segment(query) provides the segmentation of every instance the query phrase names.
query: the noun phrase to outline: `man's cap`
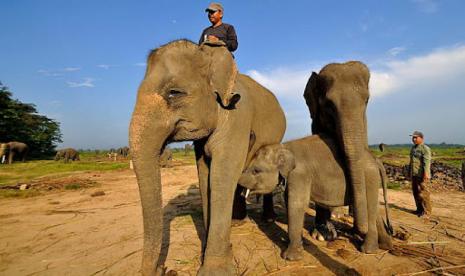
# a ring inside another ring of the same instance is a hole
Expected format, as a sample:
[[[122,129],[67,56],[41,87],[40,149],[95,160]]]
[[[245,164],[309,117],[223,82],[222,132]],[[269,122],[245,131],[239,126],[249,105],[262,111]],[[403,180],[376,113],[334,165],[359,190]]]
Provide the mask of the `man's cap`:
[[[414,131],[413,134],[412,134],[409,136],[415,137],[419,137],[423,138],[423,133],[419,131]]]
[[[223,8],[221,4],[219,3],[212,2],[205,10],[205,12],[212,11],[217,12],[215,11],[221,10],[223,13]]]

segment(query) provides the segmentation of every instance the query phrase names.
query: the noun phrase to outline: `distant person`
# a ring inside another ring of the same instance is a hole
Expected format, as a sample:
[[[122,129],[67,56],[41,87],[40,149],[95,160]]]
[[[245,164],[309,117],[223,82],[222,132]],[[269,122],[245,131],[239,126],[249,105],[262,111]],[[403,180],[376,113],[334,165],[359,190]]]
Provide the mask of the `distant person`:
[[[413,145],[410,152],[410,175],[412,183],[412,190],[416,205],[416,214],[420,217],[427,217],[431,215],[432,209],[430,198],[430,193],[427,185],[430,181],[431,177],[431,151],[429,147],[424,144],[424,137],[422,132],[418,131],[413,131],[412,138]]]
[[[205,10],[208,14],[208,18],[212,25],[209,27],[203,30],[202,34],[199,41],[199,45],[206,41],[212,42],[216,42],[223,41],[230,52],[234,52],[238,47],[237,35],[233,26],[229,24],[222,22],[223,15],[224,9],[220,3],[211,3]]]

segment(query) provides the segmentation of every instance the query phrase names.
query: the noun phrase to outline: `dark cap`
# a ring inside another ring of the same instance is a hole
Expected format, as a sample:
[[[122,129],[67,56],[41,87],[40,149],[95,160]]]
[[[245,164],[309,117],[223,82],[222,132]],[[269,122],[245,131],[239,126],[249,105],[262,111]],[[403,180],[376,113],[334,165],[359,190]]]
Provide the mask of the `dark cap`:
[[[217,12],[215,11],[221,10],[223,13],[223,8],[221,4],[219,3],[212,2],[205,10],[205,12],[212,11]]]
[[[414,131],[413,134],[412,134],[409,136],[415,137],[419,137],[423,138],[423,133],[419,131]]]

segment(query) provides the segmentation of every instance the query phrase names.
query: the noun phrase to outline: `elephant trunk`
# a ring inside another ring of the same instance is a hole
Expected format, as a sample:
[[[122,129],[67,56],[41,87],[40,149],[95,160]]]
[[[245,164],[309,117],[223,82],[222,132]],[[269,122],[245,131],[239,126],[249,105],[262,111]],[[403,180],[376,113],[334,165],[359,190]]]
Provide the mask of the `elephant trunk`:
[[[342,137],[343,149],[347,163],[347,168],[351,185],[353,198],[354,216],[354,224],[360,233],[367,233],[368,229],[368,219],[367,200],[365,177],[365,164],[362,158],[365,148],[364,141],[366,141],[363,130],[364,129],[363,122],[364,121],[350,120],[350,123],[342,123]]]
[[[163,269],[158,264],[162,241],[163,225],[163,213],[162,202],[161,179],[159,161],[160,153],[164,147],[167,138],[172,130],[169,126],[168,121],[162,119],[167,111],[161,106],[153,103],[157,101],[138,100],[132,118],[129,131],[129,141],[132,153],[132,160],[139,188],[142,208],[144,231],[144,235],[142,265],[141,270],[143,275],[159,275],[163,273]]]

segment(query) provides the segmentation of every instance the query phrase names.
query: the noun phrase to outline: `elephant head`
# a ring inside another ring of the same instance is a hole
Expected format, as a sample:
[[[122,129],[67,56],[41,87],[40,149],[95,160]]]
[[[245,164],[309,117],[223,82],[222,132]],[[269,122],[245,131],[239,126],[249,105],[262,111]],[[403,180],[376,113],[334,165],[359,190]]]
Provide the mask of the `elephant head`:
[[[1,143],[0,146],[0,159],[4,158],[2,157],[4,156],[8,153],[9,147],[8,143]]]
[[[257,151],[248,168],[244,171],[239,180],[238,183],[243,186],[258,194],[262,194],[271,193],[278,184],[280,176],[287,179],[289,174],[295,167],[295,159],[293,153],[281,145],[270,145],[262,147]]]
[[[142,207],[144,227],[144,239],[142,269],[142,275],[150,275],[157,274],[162,272],[158,262],[161,247],[163,218],[159,158],[167,144],[174,141],[180,141],[199,140],[212,134],[217,124],[218,110],[223,108],[218,104],[216,92],[221,96],[228,95],[232,90],[234,83],[235,65],[230,53],[223,47],[211,47],[207,45],[198,46],[190,41],[180,40],[172,42],[153,51],[149,54],[145,76],[139,87],[136,103],[129,128],[129,139],[134,169],[139,187]],[[227,106],[231,105],[224,97],[222,105]]]
[[[349,174],[352,187],[354,202],[354,214],[356,227],[364,234],[367,230],[367,205],[363,158],[362,154],[368,146],[367,137],[367,131],[366,108],[369,97],[369,91],[368,86],[370,74],[368,68],[360,62],[352,61],[342,64],[329,64],[322,69],[319,74],[313,73],[307,84],[304,95],[311,114],[313,134],[326,133],[336,139],[345,157],[345,163]]]

